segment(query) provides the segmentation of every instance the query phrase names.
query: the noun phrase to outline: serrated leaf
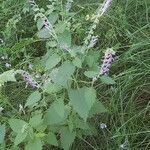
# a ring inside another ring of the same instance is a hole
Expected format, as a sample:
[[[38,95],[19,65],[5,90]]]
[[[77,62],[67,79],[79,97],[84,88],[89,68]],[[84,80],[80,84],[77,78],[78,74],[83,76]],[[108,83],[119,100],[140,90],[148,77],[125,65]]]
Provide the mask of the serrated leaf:
[[[52,32],[50,31],[46,28],[43,28],[37,32],[37,37],[41,39],[48,39],[52,36]]]
[[[54,67],[61,61],[61,58],[58,56],[60,55],[54,54],[50,56],[49,57],[46,61],[45,64],[46,70],[52,69]]]
[[[48,124],[56,124],[60,123],[64,120],[65,116],[65,108],[64,104],[63,99],[58,99],[58,100],[53,102],[49,109],[48,108],[46,115],[45,113],[45,117],[44,119],[47,125]]]
[[[3,125],[0,125],[0,143],[1,145],[4,141],[6,131],[4,123]]]
[[[76,67],[81,68],[82,67],[82,63],[81,58],[80,60],[77,56],[73,61],[73,63]]]
[[[85,71],[84,74],[86,76],[89,78],[92,78],[97,76],[98,74],[98,72],[92,71]]]
[[[35,138],[35,139],[31,141],[25,146],[25,150],[42,150],[42,143],[40,139],[41,138]]]
[[[58,13],[54,12],[50,13],[50,15],[48,17],[49,22],[53,25],[53,23],[54,25],[57,20],[58,18]]]
[[[116,84],[116,83],[111,77],[107,76],[103,75],[105,76],[101,76],[100,79],[102,82],[109,85]]]
[[[76,128],[82,129],[85,130],[89,130],[90,128],[87,122],[85,122],[79,118],[78,117],[77,115],[74,119],[74,123]]]
[[[77,90],[73,90],[69,91],[69,96],[71,105],[72,105],[74,110],[80,115],[80,117],[84,119],[84,121],[86,121],[88,117],[89,113],[90,110],[96,100],[96,93],[94,89],[93,88],[89,88],[86,87],[78,89]]]
[[[28,122],[27,124],[25,121],[18,119],[10,119],[9,122],[9,124],[11,128],[14,132],[18,133],[22,132],[24,128],[28,126]]]
[[[32,107],[36,105],[38,101],[39,102],[41,99],[41,93],[38,91],[33,92],[30,96],[29,96],[25,105],[25,107],[30,106],[31,107],[32,105]]]
[[[96,100],[96,101],[93,105],[90,111],[89,117],[92,117],[93,115],[103,113],[108,112],[108,111],[104,106],[99,100]]]
[[[27,135],[27,132],[19,132],[15,138],[14,145],[16,146],[22,142],[23,142]]]
[[[75,132],[69,132],[71,131],[67,128],[62,128],[60,132],[61,132],[61,140],[60,138],[62,146],[64,150],[69,150],[69,149],[74,141],[75,140],[75,136],[76,136]]]
[[[31,119],[30,117],[29,124],[34,128],[35,128],[41,124],[43,122],[42,118],[42,114],[38,114],[34,115]]]
[[[48,82],[44,84],[43,89],[45,92],[51,94],[51,93],[55,93],[61,90],[63,88],[59,85],[54,83]]]
[[[65,47],[63,46],[70,47],[71,47],[71,34],[69,30],[65,30],[62,34],[60,34],[59,33],[58,40],[60,47]]]
[[[53,82],[66,87],[69,80],[71,80],[71,76],[72,76],[75,70],[75,67],[69,62],[67,61],[63,63],[58,69],[58,70],[55,75],[51,76]]]
[[[58,146],[58,142],[55,134],[51,132],[50,131],[46,137],[46,142],[51,145]]]
[[[65,31],[67,24],[66,22],[61,21],[55,25],[55,30],[57,34],[62,33]]]
[[[4,85],[4,83],[10,81],[14,81],[15,82],[16,81],[15,76],[15,71],[14,70],[11,70],[7,71],[3,72],[5,73],[0,74],[0,86]]]

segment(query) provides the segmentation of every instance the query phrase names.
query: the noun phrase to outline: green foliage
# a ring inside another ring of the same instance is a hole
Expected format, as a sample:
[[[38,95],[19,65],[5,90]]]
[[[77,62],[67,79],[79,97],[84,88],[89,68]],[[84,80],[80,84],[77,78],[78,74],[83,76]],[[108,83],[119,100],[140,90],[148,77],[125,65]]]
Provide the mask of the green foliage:
[[[25,107],[29,106],[27,107],[32,107],[38,104],[36,103],[39,102],[41,98],[41,93],[38,91],[33,92],[30,96],[29,96],[25,105]]]
[[[89,88],[85,87],[80,89],[75,90],[71,90],[69,93],[70,102],[73,107],[73,108],[80,116],[81,117],[86,121],[88,117],[89,113],[90,110],[94,103],[96,99],[96,92],[93,88]]]
[[[63,100],[64,99],[58,99],[58,100],[52,103],[49,109],[48,108],[46,115],[45,113],[45,117],[44,119],[46,124],[58,124],[65,120],[67,118],[66,114],[67,116],[66,112],[67,114],[65,107]]]
[[[71,145],[75,139],[75,133],[74,132],[70,132],[68,128],[62,128],[60,132],[61,132],[61,140],[62,146],[64,150],[69,150],[69,149]]]
[[[66,87],[67,86],[69,81],[71,81],[71,77],[73,74],[75,70],[75,67],[68,61],[65,62],[59,67],[57,72],[52,76],[51,77],[53,82],[59,85]]]
[[[66,150],[85,149],[120,149],[119,145],[128,143],[126,149],[148,149],[149,145],[149,128],[148,124],[149,102],[149,77],[150,73],[149,68],[149,49],[148,28],[149,22],[148,18],[149,6],[147,1],[135,0],[127,1],[121,0],[117,2],[113,0],[110,10],[101,15],[101,3],[95,0],[77,1],[70,0],[66,1],[54,0],[40,1],[38,0],[34,2],[23,0],[6,0],[1,2],[0,9],[1,28],[0,35],[0,116],[0,149],[17,150],[23,149],[28,150],[62,149]],[[103,56],[106,57],[103,52],[109,47],[113,48],[119,57],[111,56],[115,59],[108,62],[109,58],[105,59],[107,66],[103,65],[106,72],[110,70],[109,75],[101,75],[101,69]],[[93,37],[97,37],[97,43],[90,48]],[[124,143],[124,139],[128,139],[129,142]],[[6,63],[11,64],[9,68]],[[38,84],[37,87],[32,85]],[[26,71],[26,76],[23,75]],[[72,5],[73,9],[70,9]]]
[[[6,132],[5,125],[3,124],[4,125],[0,125],[0,143],[1,145],[4,141],[5,136]]]
[[[103,83],[110,85],[112,85],[116,83],[111,77],[107,76],[101,76],[100,79]]]
[[[39,138],[35,138],[35,139],[31,141],[25,146],[25,150],[31,150],[35,149],[38,150],[42,150],[42,143],[40,139]]]

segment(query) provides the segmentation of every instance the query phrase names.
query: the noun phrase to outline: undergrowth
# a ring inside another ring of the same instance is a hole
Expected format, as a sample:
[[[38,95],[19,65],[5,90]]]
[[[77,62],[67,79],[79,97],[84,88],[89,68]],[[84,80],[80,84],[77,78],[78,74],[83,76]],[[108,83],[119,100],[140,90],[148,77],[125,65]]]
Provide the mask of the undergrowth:
[[[1,21],[0,28],[0,89],[0,150],[49,150],[53,149],[92,150],[116,150],[120,149],[137,150],[150,150],[150,105],[149,101],[150,97],[150,24],[149,20],[150,12],[150,0],[108,0],[104,1],[100,0],[86,0],[82,1],[78,0],[47,0],[43,1],[37,0],[6,0],[0,2],[0,17]]]

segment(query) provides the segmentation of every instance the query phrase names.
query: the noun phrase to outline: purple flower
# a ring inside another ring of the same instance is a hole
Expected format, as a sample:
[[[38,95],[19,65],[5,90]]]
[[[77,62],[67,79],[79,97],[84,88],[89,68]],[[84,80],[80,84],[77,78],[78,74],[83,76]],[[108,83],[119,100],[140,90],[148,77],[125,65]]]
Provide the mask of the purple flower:
[[[108,9],[111,5],[113,0],[105,0],[102,5],[101,10],[101,15],[103,15]]]
[[[102,65],[101,64],[100,75],[108,75],[109,73],[110,68],[114,60],[115,56],[115,53],[111,48],[106,50]]]
[[[35,81],[29,73],[25,72],[24,71],[22,75],[23,77],[23,78],[26,83],[34,88],[39,88],[39,84]]]

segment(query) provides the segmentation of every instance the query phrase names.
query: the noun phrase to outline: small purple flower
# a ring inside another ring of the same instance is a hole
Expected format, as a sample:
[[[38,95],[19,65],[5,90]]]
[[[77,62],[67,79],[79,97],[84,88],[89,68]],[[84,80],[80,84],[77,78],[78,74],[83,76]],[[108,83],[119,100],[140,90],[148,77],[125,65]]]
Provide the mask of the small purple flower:
[[[108,10],[111,5],[113,0],[105,0],[102,5],[101,10],[101,15],[102,15]]]
[[[101,123],[100,126],[101,129],[106,129],[107,127],[108,126],[104,123]]]
[[[39,88],[39,84],[35,81],[29,73],[25,72],[24,71],[22,75],[23,77],[23,78],[26,83],[34,88]]]
[[[7,63],[5,65],[6,68],[10,68],[11,66],[11,64]]]
[[[115,56],[115,53],[111,48],[106,50],[102,65],[101,64],[100,75],[108,75],[109,73],[110,68],[114,60]]]

